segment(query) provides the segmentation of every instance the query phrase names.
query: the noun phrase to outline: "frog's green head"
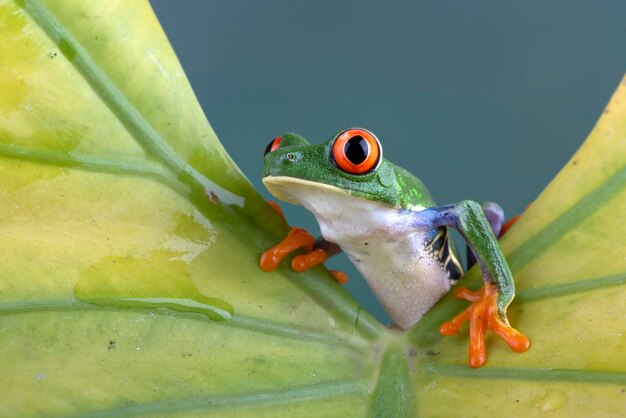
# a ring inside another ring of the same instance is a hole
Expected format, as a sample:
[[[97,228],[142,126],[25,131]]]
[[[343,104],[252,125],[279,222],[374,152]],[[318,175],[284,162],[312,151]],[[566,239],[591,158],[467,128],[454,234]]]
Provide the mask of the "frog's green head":
[[[374,134],[362,128],[350,128],[341,131],[324,143],[317,145],[311,144],[301,136],[293,133],[288,133],[271,141],[265,151],[265,164],[263,180],[269,191],[279,199],[296,204],[303,204],[304,199],[320,196],[319,192],[326,194],[350,195],[399,207],[417,206],[430,197],[419,180],[407,172],[384,159],[380,143]]]

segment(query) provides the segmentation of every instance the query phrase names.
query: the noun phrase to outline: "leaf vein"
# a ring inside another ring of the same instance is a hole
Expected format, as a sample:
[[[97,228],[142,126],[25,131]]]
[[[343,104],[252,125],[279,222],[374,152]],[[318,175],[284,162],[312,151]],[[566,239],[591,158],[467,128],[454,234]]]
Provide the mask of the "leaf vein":
[[[604,206],[616,194],[626,186],[626,165],[617,171],[553,221],[544,227],[506,256],[511,270],[515,272],[520,270],[548,248],[569,231],[580,225],[582,221]]]
[[[40,1],[34,0],[24,1],[24,9],[59,47],[71,62],[115,116],[121,121],[132,136],[148,153],[158,158],[177,179],[184,171],[196,184],[217,194],[223,203],[243,206],[243,198],[219,186],[210,180],[180,157],[161,135],[140,113],[125,95],[96,63],[89,54],[73,36]]]
[[[341,346],[360,351],[367,350],[369,346],[368,342],[355,335],[343,335],[335,330],[333,335],[322,331],[303,327],[293,324],[282,323],[266,319],[260,319],[239,315],[235,315],[232,319],[224,321],[210,321],[221,326],[234,327],[283,338],[287,338],[304,341],[309,341],[332,346]],[[57,299],[38,299],[20,300],[8,302],[0,302],[0,315],[7,315],[28,313],[44,311],[57,311],[80,310],[84,311],[99,310],[139,310],[148,308],[139,308],[115,306],[109,306],[105,308],[101,306],[83,302],[74,298],[61,298]],[[196,313],[188,313],[176,311],[175,315],[184,315],[191,319],[206,319],[204,315]],[[152,312],[170,315],[174,312],[165,308],[150,309]]]
[[[334,381],[284,389],[219,396],[211,396],[176,400],[160,401],[123,407],[118,407],[75,416],[79,418],[91,418],[133,416],[148,414],[169,414],[176,412],[199,410],[232,409],[273,406],[355,394],[367,394],[368,382],[361,380]]]
[[[519,292],[516,296],[516,301],[530,301],[546,299],[591,291],[613,286],[622,285],[626,282],[626,274],[619,274],[568,283],[565,283],[548,286],[527,289]]]
[[[602,371],[579,369],[528,368],[497,368],[485,367],[478,369],[472,369],[466,366],[438,364],[431,364],[426,367],[427,371],[431,373],[446,376],[473,378],[480,379],[498,379],[521,380],[544,381],[568,381],[598,383],[621,384],[626,383],[626,372],[612,371]]]

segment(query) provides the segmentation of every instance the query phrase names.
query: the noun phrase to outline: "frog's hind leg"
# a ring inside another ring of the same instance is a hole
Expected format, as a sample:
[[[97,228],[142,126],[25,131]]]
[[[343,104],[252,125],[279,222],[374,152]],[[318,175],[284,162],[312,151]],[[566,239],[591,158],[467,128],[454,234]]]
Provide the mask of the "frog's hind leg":
[[[501,236],[501,231],[505,221],[505,217],[503,209],[496,202],[482,202],[481,206],[490,225],[493,233],[497,237]]]
[[[502,228],[505,222],[505,217],[503,209],[497,203],[488,201],[482,203],[481,206],[490,225],[493,233],[498,239],[502,233]],[[467,271],[476,263],[476,259],[470,247],[466,246],[466,259]]]

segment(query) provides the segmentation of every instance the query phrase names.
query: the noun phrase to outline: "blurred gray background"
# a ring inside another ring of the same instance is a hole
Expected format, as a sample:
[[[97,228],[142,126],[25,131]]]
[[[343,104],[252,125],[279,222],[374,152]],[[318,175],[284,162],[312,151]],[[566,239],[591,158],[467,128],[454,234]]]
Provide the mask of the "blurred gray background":
[[[362,126],[375,132],[383,145],[385,157],[422,178],[440,204],[466,199],[498,201],[510,216],[521,212],[554,176],[585,139],[626,70],[626,1],[402,1],[150,0],[188,76],[200,102],[225,148],[259,190],[269,197],[260,180],[263,150],[271,139],[287,131],[297,132],[316,144],[343,127]],[[388,319],[357,272],[343,256],[326,264],[349,273],[348,289],[366,308],[384,321]],[[290,224],[318,231],[313,217],[305,209],[282,204]]]

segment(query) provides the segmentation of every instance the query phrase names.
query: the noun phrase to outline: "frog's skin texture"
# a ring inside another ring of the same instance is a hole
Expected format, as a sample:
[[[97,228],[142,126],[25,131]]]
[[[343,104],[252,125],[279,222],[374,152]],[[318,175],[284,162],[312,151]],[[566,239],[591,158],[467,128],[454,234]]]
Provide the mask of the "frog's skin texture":
[[[397,325],[404,329],[411,327],[446,293],[463,272],[454,249],[447,238],[447,226],[458,230],[471,248],[489,286],[483,297],[463,292],[462,296],[474,300],[492,298],[496,325],[509,328],[505,310],[515,295],[512,276],[481,205],[471,201],[438,207],[422,182],[407,171],[382,158],[382,149],[373,133],[359,128],[351,128],[334,135],[325,143],[313,145],[297,134],[288,133],[272,141],[266,150],[263,182],[271,193],[279,199],[306,207],[317,219],[323,238],[314,246],[326,250],[340,248],[356,266]],[[451,333],[459,327],[459,318],[446,332]],[[475,367],[482,365],[486,358],[473,359]]]

